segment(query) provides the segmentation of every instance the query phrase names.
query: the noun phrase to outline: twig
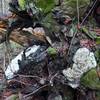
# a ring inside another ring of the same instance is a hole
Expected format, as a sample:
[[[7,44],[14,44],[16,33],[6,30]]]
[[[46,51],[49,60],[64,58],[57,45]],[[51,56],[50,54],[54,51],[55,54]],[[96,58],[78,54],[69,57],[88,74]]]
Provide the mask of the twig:
[[[96,95],[94,90],[93,93],[93,100],[96,100]]]
[[[26,98],[34,94],[40,90],[50,85],[51,84],[47,84],[43,86],[42,86],[31,93],[24,96],[24,98]]]
[[[6,67],[5,69],[6,64],[6,60],[5,49],[5,44],[3,45],[4,51],[4,58],[2,59],[4,59],[3,63],[3,67],[2,68],[3,72],[5,72]]]
[[[75,37],[77,33],[77,31],[75,31],[74,35],[71,41],[71,45],[70,43],[69,49],[67,55],[68,56],[72,47],[73,42]],[[80,24],[79,21],[80,16],[79,11],[79,1],[77,0],[77,12],[78,22],[78,26]]]
[[[20,83],[24,85],[31,85],[31,84],[20,81],[16,79],[13,79],[9,82],[14,82],[12,81]]]
[[[6,84],[7,82],[5,72],[6,66],[5,68],[6,64],[6,59],[5,55],[6,57],[5,52],[5,44],[3,48],[4,48],[4,55],[3,62],[3,66],[1,67],[2,71],[3,84]]]
[[[77,31],[75,32],[70,44],[69,49],[67,55],[68,58],[70,51],[72,47],[73,42],[77,33]]]
[[[42,78],[38,76],[28,75],[24,75],[16,74],[20,77],[31,78],[35,78],[42,79]]]
[[[95,1],[92,7],[89,11],[88,13],[81,23],[80,26],[82,26],[85,21],[92,11],[94,7],[98,0],[95,0]]]
[[[57,73],[51,77],[49,83],[50,81],[51,86],[53,86],[53,82],[54,78],[59,74]]]
[[[79,21],[80,16],[79,9],[79,1],[77,0],[77,14],[78,22],[78,26],[80,24]]]
[[[9,44],[7,40],[6,40],[5,44],[7,52],[6,50],[7,54],[8,60],[8,62],[11,72],[14,73],[12,68],[10,64],[11,60],[11,56],[12,56],[10,52],[11,50],[10,44]],[[8,48],[8,46],[9,46],[9,47]]]

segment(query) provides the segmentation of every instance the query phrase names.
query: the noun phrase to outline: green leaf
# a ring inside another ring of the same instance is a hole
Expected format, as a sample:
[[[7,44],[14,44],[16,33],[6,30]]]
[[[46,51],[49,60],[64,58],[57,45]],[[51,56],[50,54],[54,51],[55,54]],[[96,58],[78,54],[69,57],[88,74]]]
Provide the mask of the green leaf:
[[[99,89],[100,91],[100,81],[96,71],[96,69],[92,69],[84,75],[81,79],[81,84],[85,86],[86,87],[93,89],[97,89],[98,90]]]
[[[19,5],[22,10],[25,10],[26,4],[26,0],[18,0]]]
[[[98,48],[95,52],[95,56],[97,60],[98,66],[100,66],[100,50]]]
[[[42,23],[45,27],[50,28],[51,28],[52,22],[53,22],[53,18],[51,13],[50,13],[42,19]]]
[[[55,1],[53,0],[36,0],[35,2],[37,7],[42,9],[43,12],[46,13],[50,11],[51,11],[55,4]]]
[[[96,44],[100,44],[100,37],[97,37],[96,40]]]
[[[41,22],[43,26],[44,26],[49,29],[49,32],[54,32],[58,33],[60,29],[59,25],[58,24],[53,18],[52,14],[50,13],[48,14],[46,15],[48,16],[43,17]]]
[[[92,39],[96,39],[97,37],[95,32],[89,31],[86,27],[82,27],[82,31],[90,38]]]

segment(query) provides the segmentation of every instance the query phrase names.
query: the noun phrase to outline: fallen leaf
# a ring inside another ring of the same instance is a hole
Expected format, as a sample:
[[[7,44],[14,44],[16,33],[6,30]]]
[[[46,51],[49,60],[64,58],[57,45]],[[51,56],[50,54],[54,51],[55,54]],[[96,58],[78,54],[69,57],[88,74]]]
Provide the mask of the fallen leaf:
[[[86,39],[82,39],[81,41],[80,39],[80,45],[83,47],[90,48],[96,45],[96,43],[94,41]]]

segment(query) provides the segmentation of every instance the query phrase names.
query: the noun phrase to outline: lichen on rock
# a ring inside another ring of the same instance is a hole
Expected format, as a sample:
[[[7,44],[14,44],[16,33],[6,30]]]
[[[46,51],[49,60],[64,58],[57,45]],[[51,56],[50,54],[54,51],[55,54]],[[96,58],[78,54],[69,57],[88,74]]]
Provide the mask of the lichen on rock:
[[[97,63],[95,57],[94,58],[94,53],[89,51],[87,48],[79,48],[75,54],[73,58],[73,63],[74,61],[72,68],[68,68],[63,70],[63,73],[66,78],[67,78],[68,82],[69,85],[73,88],[77,88],[78,87],[80,83],[80,79],[84,73],[85,73],[91,69],[96,67]]]

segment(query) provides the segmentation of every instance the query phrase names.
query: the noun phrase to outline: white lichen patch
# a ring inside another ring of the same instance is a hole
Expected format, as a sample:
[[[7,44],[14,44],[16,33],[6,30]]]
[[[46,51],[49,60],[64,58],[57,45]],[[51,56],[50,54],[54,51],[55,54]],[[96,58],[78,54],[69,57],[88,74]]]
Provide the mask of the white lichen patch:
[[[63,70],[63,74],[64,74],[68,81],[68,84],[73,88],[77,88],[79,85],[81,76],[86,72],[93,68],[95,68],[97,64],[96,60],[94,56],[94,53],[89,51],[87,48],[79,48],[75,54],[73,58],[74,63],[73,64],[72,68],[70,68]]]
[[[8,79],[13,78],[14,73],[16,73],[19,69],[19,67],[18,60],[22,60],[22,58],[23,50],[22,52],[18,54],[19,55],[14,58],[14,60],[13,58],[11,62],[7,67],[7,68],[5,72],[5,74],[7,78]],[[31,47],[30,47],[26,50],[26,54],[25,52],[26,57],[30,55],[32,53],[36,52],[36,50],[41,46],[37,46],[35,45]]]

